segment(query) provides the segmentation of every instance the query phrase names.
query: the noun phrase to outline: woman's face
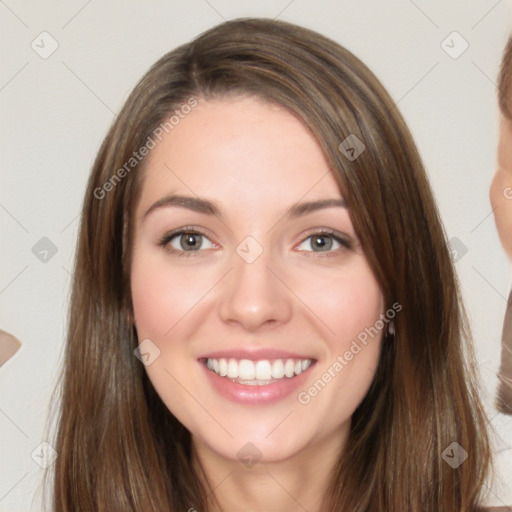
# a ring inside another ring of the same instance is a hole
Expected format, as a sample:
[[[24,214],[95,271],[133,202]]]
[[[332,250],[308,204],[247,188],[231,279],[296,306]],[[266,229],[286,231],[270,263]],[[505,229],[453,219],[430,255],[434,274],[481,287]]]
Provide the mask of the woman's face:
[[[135,324],[150,381],[169,410],[190,430],[196,443],[224,458],[236,461],[248,454],[263,461],[280,461],[348,432],[351,415],[366,394],[376,371],[382,336],[384,305],[380,289],[358,242],[349,215],[321,149],[305,126],[285,110],[250,97],[200,102],[150,151],[142,193],[136,210],[131,282]],[[336,205],[321,208],[300,206],[312,201],[335,201]],[[233,382],[237,374],[245,383]]]

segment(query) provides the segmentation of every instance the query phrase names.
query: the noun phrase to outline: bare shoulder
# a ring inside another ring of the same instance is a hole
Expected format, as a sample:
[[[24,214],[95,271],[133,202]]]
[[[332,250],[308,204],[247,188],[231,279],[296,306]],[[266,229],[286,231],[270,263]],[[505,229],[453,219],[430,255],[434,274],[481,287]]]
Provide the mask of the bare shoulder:
[[[481,509],[481,512],[512,512],[512,506],[500,506],[496,507],[485,507]]]

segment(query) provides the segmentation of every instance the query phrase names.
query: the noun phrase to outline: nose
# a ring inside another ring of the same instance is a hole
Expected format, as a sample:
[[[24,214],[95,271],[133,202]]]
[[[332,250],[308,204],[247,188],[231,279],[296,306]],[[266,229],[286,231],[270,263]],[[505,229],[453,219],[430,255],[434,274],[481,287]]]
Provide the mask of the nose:
[[[235,252],[233,256],[233,269],[228,275],[221,293],[219,312],[221,318],[224,322],[240,324],[245,330],[253,332],[258,330],[265,325],[286,323],[291,317],[292,311],[292,293],[286,285],[286,280],[271,257],[271,251],[265,251],[254,261],[250,263],[246,261]]]

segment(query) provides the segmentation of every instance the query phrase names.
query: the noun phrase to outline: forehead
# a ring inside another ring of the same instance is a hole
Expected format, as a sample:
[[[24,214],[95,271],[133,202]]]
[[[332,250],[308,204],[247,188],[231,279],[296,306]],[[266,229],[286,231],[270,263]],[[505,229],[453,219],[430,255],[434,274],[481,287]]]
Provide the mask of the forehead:
[[[313,134],[299,119],[282,107],[264,102],[254,97],[243,97],[232,99],[203,100],[167,134],[161,140],[148,156],[142,190],[141,206],[169,192],[184,193],[190,195],[213,196],[227,203],[240,202],[248,207],[252,205],[261,207],[261,202],[295,202],[304,197],[308,199],[341,197],[335,178],[325,157]]]

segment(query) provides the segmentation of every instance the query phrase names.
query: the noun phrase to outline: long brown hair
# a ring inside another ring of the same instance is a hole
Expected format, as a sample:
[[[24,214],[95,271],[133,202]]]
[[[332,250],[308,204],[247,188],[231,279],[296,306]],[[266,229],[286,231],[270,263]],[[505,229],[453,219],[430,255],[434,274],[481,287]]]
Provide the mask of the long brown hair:
[[[410,133],[393,100],[369,68],[345,48],[316,32],[286,22],[255,18],[226,21],[160,58],[134,89],[103,142],[91,172],[84,201],[74,270],[55,447],[58,453],[53,481],[54,511],[165,511],[208,510],[214,496],[196,462],[190,433],[165,407],[133,352],[139,340],[131,319],[130,264],[133,212],[140,195],[145,159],[119,177],[118,172],[170,114],[195,100],[248,94],[285,107],[310,128],[323,150],[350,210],[352,222],[388,306],[398,301],[404,309],[395,317],[395,337],[383,345],[379,367],[371,388],[353,415],[351,432],[345,450],[336,465],[322,511],[455,512],[476,510],[488,471],[490,456],[483,409],[480,403],[470,336],[443,227],[422,162]],[[366,146],[356,160],[338,147],[351,134]],[[446,449],[451,456],[456,442],[467,454],[467,459],[456,468],[446,462]]]

